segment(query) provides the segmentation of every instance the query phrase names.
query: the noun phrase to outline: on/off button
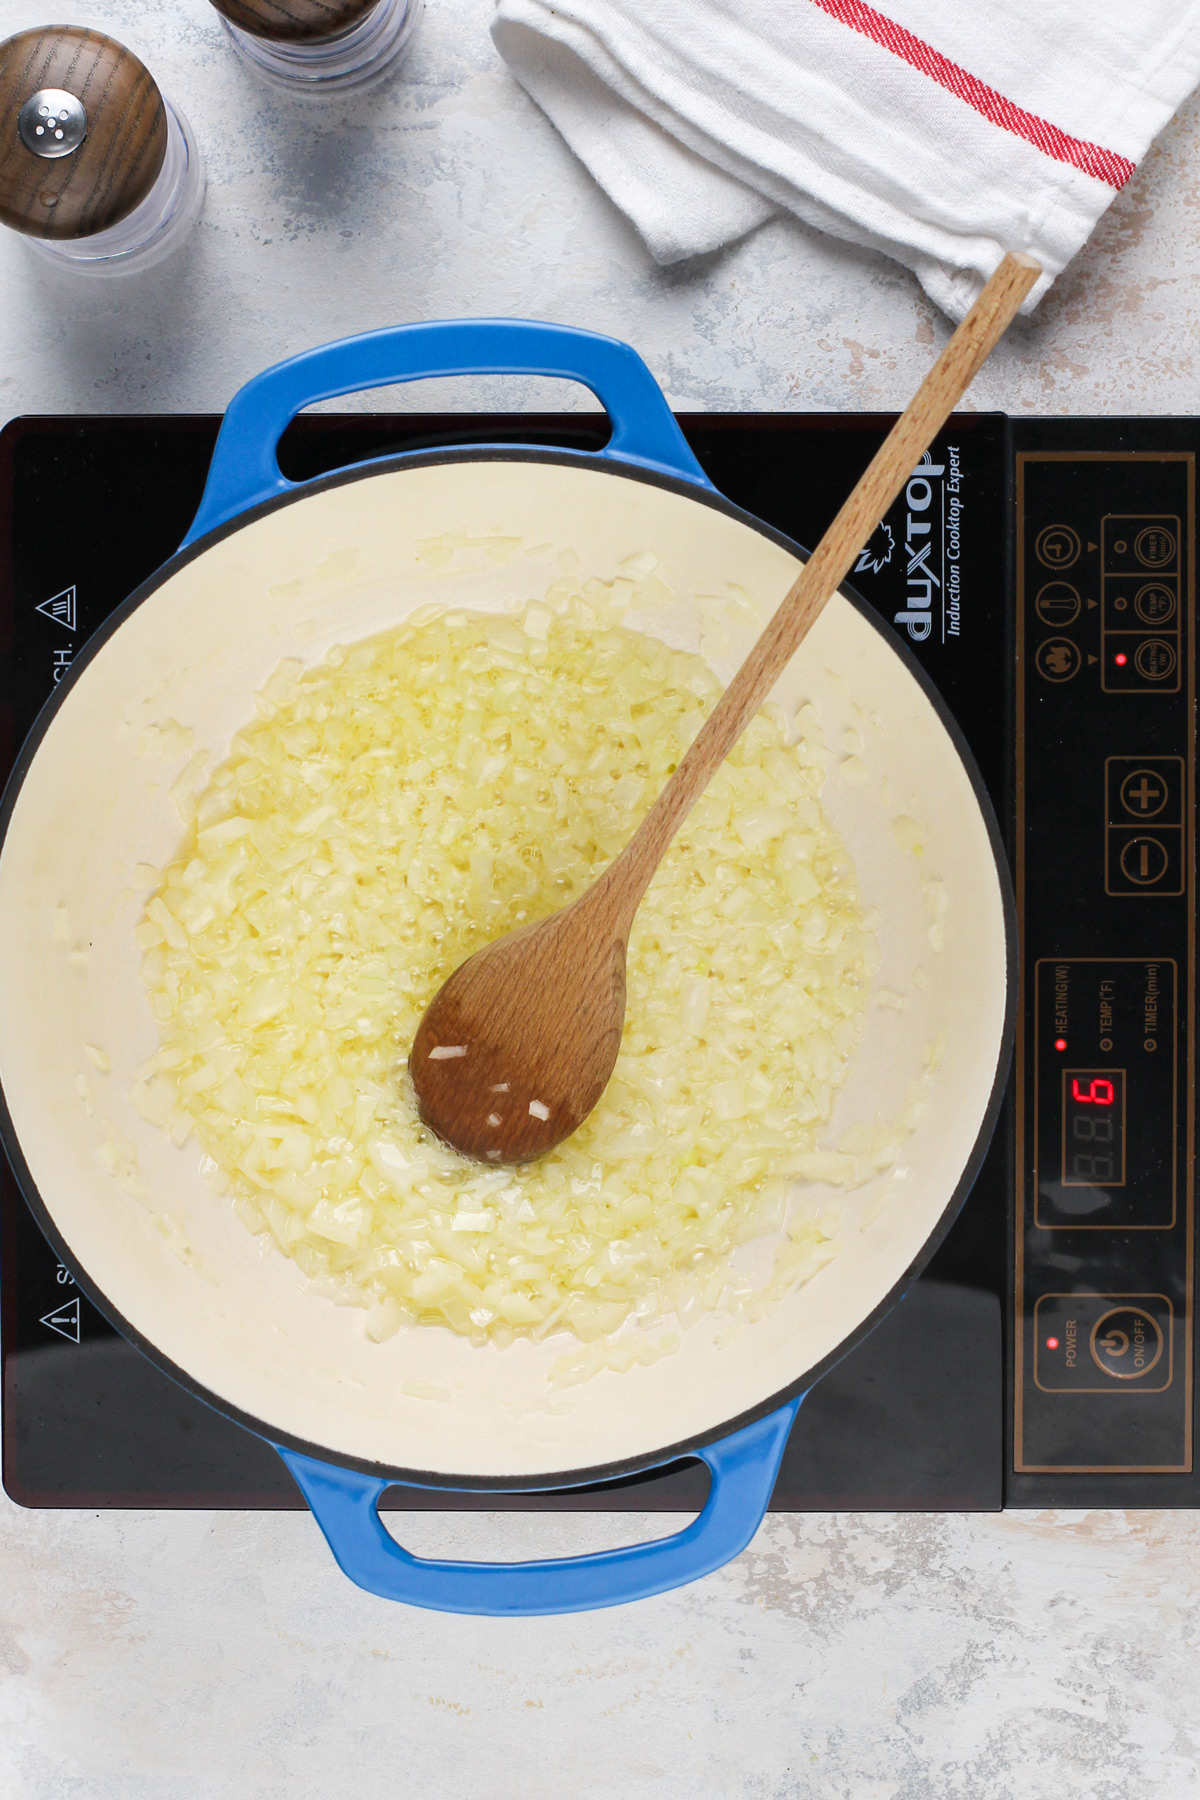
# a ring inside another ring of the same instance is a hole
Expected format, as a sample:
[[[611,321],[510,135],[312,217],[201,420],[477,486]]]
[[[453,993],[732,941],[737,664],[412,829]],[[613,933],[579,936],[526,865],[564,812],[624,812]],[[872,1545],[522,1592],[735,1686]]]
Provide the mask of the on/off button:
[[[1151,1372],[1163,1357],[1164,1339],[1162,1329],[1151,1314],[1138,1307],[1124,1305],[1105,1312],[1092,1326],[1089,1345],[1093,1361],[1102,1372],[1117,1381],[1136,1381]]]
[[[1035,1388],[1049,1394],[1110,1396],[1163,1393],[1173,1385],[1173,1306],[1167,1295],[1143,1293],[1114,1294],[1053,1292],[1039,1296],[1032,1307],[1032,1371]]]

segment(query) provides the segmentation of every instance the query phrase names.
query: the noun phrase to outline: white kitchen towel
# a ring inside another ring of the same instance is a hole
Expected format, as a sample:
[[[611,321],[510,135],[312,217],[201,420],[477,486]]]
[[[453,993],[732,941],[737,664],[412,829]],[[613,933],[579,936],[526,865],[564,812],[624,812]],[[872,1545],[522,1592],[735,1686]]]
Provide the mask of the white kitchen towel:
[[[860,0],[499,0],[492,35],[510,68],[615,202],[630,216],[656,259],[665,264],[728,244],[780,210],[851,241],[884,250],[914,270],[927,292],[952,317],[961,317],[1006,249],[1029,251],[1047,270],[1025,306],[1029,309],[1085,241],[1156,135],[1200,78],[1200,0],[885,0],[879,9]]]

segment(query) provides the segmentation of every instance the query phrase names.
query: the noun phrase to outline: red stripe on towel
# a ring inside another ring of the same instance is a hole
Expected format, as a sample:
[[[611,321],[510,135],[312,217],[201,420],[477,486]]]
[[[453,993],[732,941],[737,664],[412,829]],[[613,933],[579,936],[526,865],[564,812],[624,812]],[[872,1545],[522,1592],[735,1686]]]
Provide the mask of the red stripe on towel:
[[[1049,122],[1026,111],[862,0],[812,0],[822,11],[888,50],[962,100],[992,123],[1029,142],[1046,156],[1073,166],[1118,190],[1128,182],[1136,166],[1126,158],[1098,145],[1068,135]]]

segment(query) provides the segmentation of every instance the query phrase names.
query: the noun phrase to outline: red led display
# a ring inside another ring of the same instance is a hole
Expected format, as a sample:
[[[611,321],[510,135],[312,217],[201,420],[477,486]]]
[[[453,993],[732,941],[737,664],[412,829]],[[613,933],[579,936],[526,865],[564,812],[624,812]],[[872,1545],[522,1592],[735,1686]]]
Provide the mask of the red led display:
[[[1067,1069],[1062,1070],[1062,1182],[1064,1186],[1122,1187],[1125,1183],[1125,1071],[1119,1070]]]
[[[1115,1094],[1113,1081],[1100,1077],[1092,1078],[1088,1083],[1088,1091],[1083,1093],[1078,1076],[1072,1078],[1071,1097],[1073,1101],[1085,1104],[1095,1104],[1101,1106],[1111,1106],[1114,1102]]]

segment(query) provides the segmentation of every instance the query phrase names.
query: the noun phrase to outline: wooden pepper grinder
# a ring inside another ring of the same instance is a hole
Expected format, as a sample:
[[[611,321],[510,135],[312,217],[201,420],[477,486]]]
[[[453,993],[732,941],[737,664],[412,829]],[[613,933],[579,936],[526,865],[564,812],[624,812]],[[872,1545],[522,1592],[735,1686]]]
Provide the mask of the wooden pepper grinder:
[[[236,52],[262,79],[277,89],[322,97],[338,96],[374,85],[394,73],[409,48],[422,0],[212,0]]]
[[[0,222],[23,234],[33,251],[60,266],[108,276],[145,269],[169,254],[190,230],[203,203],[204,177],[197,146],[188,121],[160,91],[140,60],[114,39],[88,28],[54,26],[23,31],[0,43]]]

